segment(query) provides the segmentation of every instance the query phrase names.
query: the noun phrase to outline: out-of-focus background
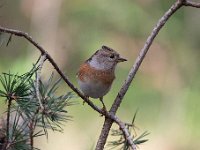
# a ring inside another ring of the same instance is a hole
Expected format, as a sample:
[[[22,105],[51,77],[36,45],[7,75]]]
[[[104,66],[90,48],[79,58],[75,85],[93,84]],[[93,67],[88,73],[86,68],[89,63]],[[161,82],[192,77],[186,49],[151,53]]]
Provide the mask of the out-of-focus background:
[[[0,25],[11,28],[21,30],[27,32],[40,44],[45,48],[74,84],[77,86],[75,75],[79,65],[103,45],[109,46],[115,49],[125,57],[129,61],[119,65],[116,72],[117,76],[111,91],[105,98],[106,106],[110,107],[118,91],[126,78],[127,74],[150,32],[157,21],[172,4],[175,0],[168,1],[160,0],[66,0],[0,0]],[[156,38],[125,97],[123,102],[118,112],[121,119],[127,122],[131,122],[136,109],[140,109],[136,119],[136,126],[139,128],[138,135],[147,129],[151,134],[147,137],[149,141],[139,147],[143,150],[152,150],[156,149],[169,150],[195,150],[200,149],[199,139],[200,135],[200,58],[200,9],[184,7],[175,14],[167,23]],[[80,104],[69,108],[69,114],[73,115],[73,121],[66,123],[64,129],[64,133],[56,133],[50,132],[48,140],[44,137],[36,140],[36,146],[44,150],[87,150],[92,149],[98,138],[104,119],[95,112],[87,105],[82,105],[81,99],[75,98]],[[0,72],[5,72],[9,71],[20,74],[28,71],[39,56],[39,52],[25,40],[21,38],[13,36],[12,40],[7,48],[4,43],[0,48]],[[53,69],[47,62],[42,71],[44,79],[48,78]],[[70,90],[64,82],[59,92],[62,93]],[[8,41],[9,35],[4,35],[0,38]],[[4,110],[4,102],[0,101],[1,105],[0,112]],[[102,106],[97,100],[93,100],[97,105]]]

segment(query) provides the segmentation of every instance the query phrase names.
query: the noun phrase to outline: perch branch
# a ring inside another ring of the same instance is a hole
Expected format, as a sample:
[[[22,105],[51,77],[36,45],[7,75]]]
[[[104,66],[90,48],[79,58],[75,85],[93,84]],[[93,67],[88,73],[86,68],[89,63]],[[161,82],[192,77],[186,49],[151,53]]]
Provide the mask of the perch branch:
[[[155,26],[146,41],[143,48],[141,49],[139,54],[134,64],[131,69],[125,82],[119,92],[109,112],[115,115],[121,103],[123,98],[127,91],[140,66],[146,55],[155,38],[161,29],[172,15],[180,8],[185,5],[186,6],[199,7],[200,4],[199,3],[195,3],[187,0],[177,0],[170,8],[160,19]],[[103,150],[104,148],[105,143],[106,143],[109,132],[113,122],[114,121],[109,118],[106,118],[98,141],[96,146],[96,150]]]

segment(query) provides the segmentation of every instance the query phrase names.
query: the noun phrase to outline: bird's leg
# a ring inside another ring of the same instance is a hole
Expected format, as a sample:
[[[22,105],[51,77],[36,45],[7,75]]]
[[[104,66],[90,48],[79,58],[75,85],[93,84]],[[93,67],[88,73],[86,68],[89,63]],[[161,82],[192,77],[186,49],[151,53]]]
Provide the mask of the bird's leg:
[[[105,105],[103,101],[103,97],[102,97],[100,98],[99,98],[103,106],[102,110],[106,112],[107,110]]]

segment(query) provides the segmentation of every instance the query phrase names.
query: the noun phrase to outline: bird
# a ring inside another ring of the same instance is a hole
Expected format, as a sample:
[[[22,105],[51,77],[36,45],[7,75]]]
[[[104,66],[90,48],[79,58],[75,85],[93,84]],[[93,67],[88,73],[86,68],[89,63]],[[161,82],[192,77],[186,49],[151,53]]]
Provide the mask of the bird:
[[[87,98],[91,97],[96,99],[99,98],[103,106],[102,110],[106,110],[106,107],[103,101],[103,96],[105,96],[110,90],[113,82],[115,78],[115,70],[118,63],[121,62],[127,61],[127,59],[121,57],[120,54],[113,49],[107,46],[103,45],[100,49],[95,52],[92,56],[83,63],[80,66],[78,70],[77,75],[78,84],[80,88],[83,93]]]

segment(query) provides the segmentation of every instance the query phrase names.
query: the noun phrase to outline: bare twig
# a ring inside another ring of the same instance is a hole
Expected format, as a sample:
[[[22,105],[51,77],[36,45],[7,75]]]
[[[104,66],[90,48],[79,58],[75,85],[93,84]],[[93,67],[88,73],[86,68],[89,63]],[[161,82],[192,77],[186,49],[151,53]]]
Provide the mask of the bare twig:
[[[200,8],[200,3],[194,2],[188,0],[184,0],[186,1],[183,1],[183,5],[193,7]]]
[[[119,92],[109,112],[115,115],[121,103],[123,98],[127,91],[140,66],[155,38],[161,29],[172,15],[181,7],[185,5],[195,7],[195,6],[198,7],[199,5],[199,3],[189,2],[191,1],[185,0],[177,0],[163,16],[158,22],[153,29],[151,33],[147,39],[136,60],[130,71],[126,80]],[[113,122],[114,121],[109,118],[106,118],[98,141],[96,146],[96,150],[103,150],[105,144],[107,140],[108,135]]]
[[[6,46],[8,46],[12,39],[12,35],[11,33],[7,42]]]
[[[44,53],[40,58],[39,62],[38,63],[38,68],[36,72],[36,84],[35,82],[36,88],[36,95],[39,102],[41,111],[44,111],[44,107],[41,100],[40,95],[39,87],[40,83],[41,75],[41,70],[44,63],[46,59],[46,55]]]

